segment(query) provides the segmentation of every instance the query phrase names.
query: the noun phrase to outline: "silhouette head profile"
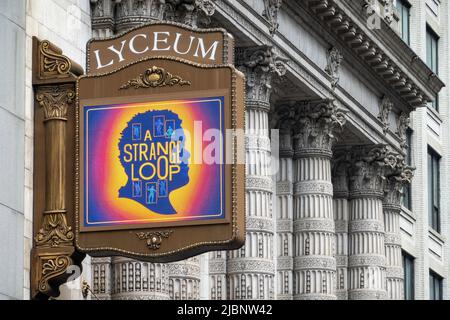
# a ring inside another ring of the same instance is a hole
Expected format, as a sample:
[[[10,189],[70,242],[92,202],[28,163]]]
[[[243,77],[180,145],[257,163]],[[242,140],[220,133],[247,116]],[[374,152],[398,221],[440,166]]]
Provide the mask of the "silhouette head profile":
[[[161,214],[177,214],[169,198],[171,192],[184,186],[189,183],[189,169],[188,162],[190,155],[185,148],[185,135],[182,126],[182,122],[177,114],[168,110],[153,110],[135,115],[128,123],[126,128],[122,132],[118,147],[120,152],[120,162],[128,178],[126,185],[119,189],[119,198],[127,198],[138,202],[153,212]]]

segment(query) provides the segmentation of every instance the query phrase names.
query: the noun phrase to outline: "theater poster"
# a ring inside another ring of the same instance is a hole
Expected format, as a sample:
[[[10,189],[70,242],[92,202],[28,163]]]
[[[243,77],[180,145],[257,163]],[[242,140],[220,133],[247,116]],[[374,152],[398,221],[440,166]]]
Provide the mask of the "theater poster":
[[[149,58],[108,73],[82,76],[77,83],[78,102],[76,117],[76,244],[80,251],[96,256],[120,255],[151,261],[173,261],[211,250],[234,249],[243,245],[245,228],[244,218],[245,212],[244,187],[245,163],[239,163],[245,146],[238,147],[238,136],[244,128],[244,84],[242,74],[231,66],[208,66],[165,58]]]

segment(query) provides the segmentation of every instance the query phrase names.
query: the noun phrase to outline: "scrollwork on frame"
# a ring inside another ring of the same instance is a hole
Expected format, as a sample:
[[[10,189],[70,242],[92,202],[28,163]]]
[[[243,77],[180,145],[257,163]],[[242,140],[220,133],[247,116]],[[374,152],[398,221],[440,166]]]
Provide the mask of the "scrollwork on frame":
[[[72,245],[74,234],[70,225],[69,227],[66,216],[66,211],[63,212],[45,212],[43,220],[42,227],[38,232],[35,238],[36,244],[38,246],[57,247],[61,245]]]
[[[40,60],[40,64],[39,68],[41,78],[46,79],[54,77],[69,77],[72,66],[71,60],[67,57],[61,54],[61,52],[48,41],[45,40],[40,43],[39,52]]]
[[[40,278],[38,286],[39,291],[46,295],[50,292],[55,290],[53,285],[52,287],[49,282],[56,278],[65,274],[67,270],[68,266],[72,264],[72,260],[68,256],[62,255],[58,256],[41,257],[41,266],[40,270],[41,270]]]
[[[171,231],[166,231],[146,232],[142,232],[136,233],[136,236],[141,240],[147,240],[147,247],[150,249],[155,250],[159,249],[161,245],[163,240],[169,238],[173,231],[169,230]]]
[[[129,81],[120,87],[121,90],[126,89],[133,87],[136,89],[143,88],[152,88],[177,85],[182,86],[187,86],[192,85],[190,81],[183,80],[180,76],[173,75],[162,68],[154,66],[148,69],[142,74],[138,77]]]

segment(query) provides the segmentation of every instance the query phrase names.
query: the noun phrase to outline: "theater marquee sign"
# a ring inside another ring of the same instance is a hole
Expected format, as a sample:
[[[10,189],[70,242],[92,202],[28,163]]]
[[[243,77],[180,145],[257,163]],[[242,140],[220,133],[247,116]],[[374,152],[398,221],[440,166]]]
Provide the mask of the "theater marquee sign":
[[[87,52],[87,75],[75,75],[70,65],[69,72],[73,88],[71,99],[73,107],[56,127],[67,126],[64,141],[69,141],[60,159],[73,159],[73,164],[65,167],[64,181],[58,181],[68,194],[59,195],[70,203],[49,209],[46,201],[35,200],[35,210],[43,210],[49,218],[52,212],[65,219],[71,237],[66,244],[73,246],[74,252],[68,255],[74,264],[74,254],[98,256],[120,255],[152,262],[167,262],[179,260],[207,251],[239,248],[244,243],[245,223],[243,144],[239,146],[236,132],[244,129],[244,76],[229,63],[233,56],[233,38],[222,29],[202,30],[189,28],[175,24],[160,23],[143,26],[113,39],[89,41]],[[50,168],[45,173],[51,177],[35,176],[35,186],[49,186],[59,179]],[[39,265],[43,267],[42,255],[47,253],[36,240],[34,251]],[[48,60],[44,50],[39,50],[44,59],[36,58],[35,65]],[[61,77],[56,67],[55,81],[60,89]],[[42,48],[42,43],[35,39],[35,49]],[[41,85],[42,79],[36,76],[35,87]],[[44,158],[38,148],[36,161]],[[40,124],[43,129],[37,140],[49,126]],[[59,52],[55,48],[50,53],[56,56]],[[51,287],[51,279],[46,279],[47,287]],[[37,219],[41,225],[48,220]],[[39,274],[33,273],[39,284]],[[48,135],[44,142],[50,144]]]

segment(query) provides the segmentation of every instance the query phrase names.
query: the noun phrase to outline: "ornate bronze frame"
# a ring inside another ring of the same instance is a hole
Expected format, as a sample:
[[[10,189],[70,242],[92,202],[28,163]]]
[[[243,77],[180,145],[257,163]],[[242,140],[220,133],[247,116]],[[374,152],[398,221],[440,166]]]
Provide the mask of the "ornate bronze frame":
[[[33,42],[34,53],[33,70],[33,85],[35,93],[34,124],[34,195],[33,248],[31,254],[31,299],[46,299],[59,295],[59,285],[65,282],[71,275],[67,272],[68,266],[75,265],[80,267],[84,254],[77,252],[74,245],[73,216],[73,202],[70,196],[73,167],[72,156],[74,152],[71,135],[75,102],[75,88],[77,77],[84,73],[82,68],[67,57],[63,55],[60,49],[48,41],[41,41],[34,37]]]

